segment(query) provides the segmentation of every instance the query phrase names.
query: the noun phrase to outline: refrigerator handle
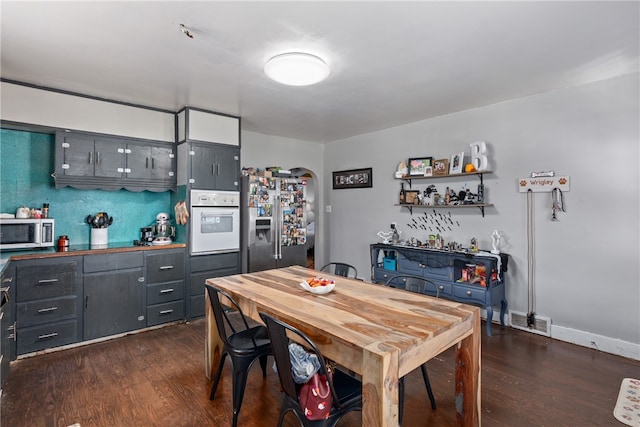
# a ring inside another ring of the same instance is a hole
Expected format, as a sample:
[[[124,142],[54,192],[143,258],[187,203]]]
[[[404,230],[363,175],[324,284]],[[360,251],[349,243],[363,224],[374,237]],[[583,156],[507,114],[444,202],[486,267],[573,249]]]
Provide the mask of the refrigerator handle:
[[[282,219],[280,199],[279,195],[276,192],[274,204],[275,222],[275,240],[276,244],[275,249],[275,259],[278,260],[282,259],[282,251],[281,246],[282,242],[282,238],[281,234],[282,230]]]

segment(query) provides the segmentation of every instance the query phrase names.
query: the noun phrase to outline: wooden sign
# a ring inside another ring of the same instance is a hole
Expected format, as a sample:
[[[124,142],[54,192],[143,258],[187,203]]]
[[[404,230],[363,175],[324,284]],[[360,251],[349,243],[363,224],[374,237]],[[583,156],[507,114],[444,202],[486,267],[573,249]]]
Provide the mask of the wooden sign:
[[[533,192],[550,192],[556,188],[564,192],[570,191],[570,176],[554,176],[552,177],[537,177],[533,178],[529,177],[519,179],[518,183],[519,193],[525,193],[530,190]]]

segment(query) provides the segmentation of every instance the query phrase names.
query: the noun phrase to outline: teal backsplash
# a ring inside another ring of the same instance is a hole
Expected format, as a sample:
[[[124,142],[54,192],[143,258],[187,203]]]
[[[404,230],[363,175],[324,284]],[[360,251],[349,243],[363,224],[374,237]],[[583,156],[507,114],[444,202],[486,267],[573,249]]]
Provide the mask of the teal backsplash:
[[[174,219],[171,191],[159,193],[145,191],[141,192],[92,190],[79,190],[67,187],[60,189],[56,189],[51,175],[55,169],[54,164],[55,136],[50,134],[0,129],[0,212],[13,213],[22,205],[32,208],[41,208],[43,203],[50,203],[50,217],[55,218],[55,235],[68,235],[72,244],[90,244],[90,227],[85,220],[88,215],[94,215],[99,212],[106,212],[114,218],[113,225],[109,227],[109,242],[123,242],[132,241],[140,238],[140,228],[154,223],[157,213],[166,212]],[[178,231],[177,241],[184,241],[184,228]]]

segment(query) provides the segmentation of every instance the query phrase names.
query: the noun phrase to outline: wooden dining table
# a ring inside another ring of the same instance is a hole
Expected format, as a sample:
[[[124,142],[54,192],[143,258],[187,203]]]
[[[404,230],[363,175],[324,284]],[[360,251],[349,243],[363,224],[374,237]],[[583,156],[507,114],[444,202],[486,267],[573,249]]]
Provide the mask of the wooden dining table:
[[[361,376],[363,391],[362,426],[398,426],[398,380],[435,356],[455,345],[455,394],[456,426],[479,426],[481,422],[480,399],[480,349],[481,343],[480,308],[468,305],[340,276],[336,276],[297,266],[259,272],[207,279],[206,283],[224,290],[237,301],[245,315],[260,322],[259,312],[265,312],[299,329],[318,345],[324,356]],[[207,297],[207,328],[205,340],[206,375],[210,380],[220,361],[223,345],[218,335],[210,304]],[[300,282],[319,275],[335,279],[335,288],[329,293],[322,295],[313,294],[301,287]]]

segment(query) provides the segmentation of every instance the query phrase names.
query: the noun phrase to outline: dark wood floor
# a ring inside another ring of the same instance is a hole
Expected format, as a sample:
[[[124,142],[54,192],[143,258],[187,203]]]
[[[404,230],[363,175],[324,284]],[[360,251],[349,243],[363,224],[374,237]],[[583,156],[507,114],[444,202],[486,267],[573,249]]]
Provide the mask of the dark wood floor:
[[[13,363],[10,376],[2,392],[1,426],[67,426],[77,422],[84,426],[229,426],[231,417],[231,380],[228,360],[221,386],[214,401],[208,400],[211,384],[204,376],[204,321],[200,320],[118,339],[20,360]],[[625,377],[640,377],[640,362],[611,355],[509,328],[494,327],[494,337],[482,337],[482,426],[619,426],[612,414],[621,381]],[[429,370],[439,409],[431,411],[419,370],[408,375],[406,385],[406,402],[404,426],[454,426],[453,350],[449,350],[429,363]],[[271,370],[264,381],[257,363],[251,371],[238,426],[259,427],[276,425],[279,406],[278,378]],[[341,427],[360,426],[360,413],[355,413],[342,420]],[[296,426],[291,416],[287,426]]]

